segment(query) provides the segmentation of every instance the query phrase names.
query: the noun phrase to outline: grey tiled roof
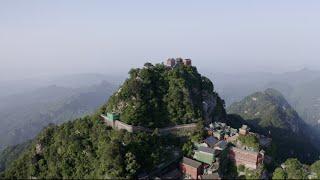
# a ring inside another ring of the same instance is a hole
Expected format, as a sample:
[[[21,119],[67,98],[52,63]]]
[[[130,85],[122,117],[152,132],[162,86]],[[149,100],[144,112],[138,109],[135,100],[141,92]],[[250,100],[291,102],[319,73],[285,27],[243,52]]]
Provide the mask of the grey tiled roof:
[[[214,154],[214,149],[206,147],[203,147],[201,145],[198,149],[198,151],[200,151],[208,153]]]
[[[213,174],[201,175],[201,179],[205,179],[206,180],[206,179],[210,180],[217,179],[221,179],[218,173],[215,173]]]
[[[211,136],[207,138],[203,141],[206,143],[210,146],[216,145],[215,144],[219,141],[217,139]]]
[[[218,141],[220,142],[216,143],[216,146],[221,148],[224,149],[227,145],[228,143],[226,141],[222,140],[223,141]]]

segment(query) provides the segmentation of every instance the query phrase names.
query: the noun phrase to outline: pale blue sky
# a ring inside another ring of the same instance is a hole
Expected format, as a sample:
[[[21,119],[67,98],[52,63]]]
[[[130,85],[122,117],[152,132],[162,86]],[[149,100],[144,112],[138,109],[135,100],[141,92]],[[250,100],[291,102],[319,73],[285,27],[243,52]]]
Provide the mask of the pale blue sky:
[[[274,71],[278,72],[295,70],[305,67],[320,69],[320,1],[270,0],[260,1],[238,0],[230,1],[226,0],[216,1],[212,0],[194,1],[182,0],[178,1],[166,0],[157,1],[145,0],[125,1],[63,0],[37,0],[20,1],[12,0],[1,0],[0,7],[0,79],[6,79],[10,77],[26,77],[47,74],[94,72],[106,73],[121,72],[126,73],[130,67],[142,66],[145,61],[157,62],[167,58],[180,56],[191,58],[200,70],[213,72]]]

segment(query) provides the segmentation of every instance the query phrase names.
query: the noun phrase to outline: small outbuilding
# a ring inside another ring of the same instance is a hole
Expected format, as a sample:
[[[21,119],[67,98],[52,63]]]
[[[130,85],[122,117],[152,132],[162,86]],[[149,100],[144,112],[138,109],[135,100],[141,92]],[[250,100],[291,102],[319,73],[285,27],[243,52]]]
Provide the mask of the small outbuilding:
[[[107,113],[107,119],[112,121],[117,120],[121,119],[120,118],[120,117],[119,113]]]
[[[189,158],[185,157],[183,157],[183,159],[180,165],[180,169],[182,173],[186,176],[188,176],[185,178],[197,179],[198,177],[198,175],[202,174],[202,164],[199,162]]]
[[[198,149],[194,151],[194,159],[196,159],[198,161],[211,165],[215,160],[215,150],[211,148],[205,147],[198,147]]]

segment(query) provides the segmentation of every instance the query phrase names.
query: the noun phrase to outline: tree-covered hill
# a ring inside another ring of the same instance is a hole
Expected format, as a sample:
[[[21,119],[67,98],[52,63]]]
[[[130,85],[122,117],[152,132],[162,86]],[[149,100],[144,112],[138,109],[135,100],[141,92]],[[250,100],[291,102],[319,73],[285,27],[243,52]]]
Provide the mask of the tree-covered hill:
[[[130,124],[152,127],[159,127],[194,122],[198,122],[199,127],[203,127],[203,121],[225,120],[226,116],[223,100],[214,91],[212,82],[198,73],[196,67],[181,65],[172,69],[161,64],[153,65],[147,62],[142,69],[131,69],[129,77],[114,95],[93,115],[67,122],[60,125],[52,125],[44,129],[20,155],[17,159],[12,162],[1,175],[2,178],[118,178],[136,178],[140,174],[152,172],[156,166],[179,157],[183,140],[171,135],[159,135],[157,129],[152,133],[131,133],[113,130],[105,125],[100,118],[100,113],[113,112],[120,113],[121,120]],[[193,133],[188,133],[196,137],[205,131],[199,128]]]
[[[268,89],[263,92],[257,92],[244,98],[242,101],[234,103],[228,108],[228,113],[240,115],[249,124],[256,130],[260,131],[264,131],[264,133],[270,134],[276,147],[274,157],[280,161],[281,161],[289,157],[296,157],[305,162],[312,162],[318,158],[319,152],[314,145],[316,143],[310,136],[310,129],[303,121],[282,95],[281,93],[273,89]]]
[[[78,179],[89,178],[131,178],[136,177],[138,173],[151,171],[153,167],[172,157],[173,149],[170,149],[175,141],[169,137],[163,137],[156,134],[149,134],[141,133],[133,134],[123,131],[116,131],[109,128],[101,121],[98,114],[92,116],[88,116],[74,121],[65,123],[60,126],[50,126],[44,129],[31,144],[1,175],[2,178],[74,178]]]
[[[293,132],[299,132],[301,125],[304,123],[296,112],[288,103],[284,98],[281,93],[273,89],[268,89],[263,92],[257,92],[244,98],[242,101],[234,103],[228,108],[228,113],[241,115],[243,118],[252,120],[252,121],[260,126],[265,127],[272,127],[286,129]]]
[[[181,124],[194,122],[204,118],[208,122],[215,120],[225,120],[224,102],[214,91],[214,87],[211,81],[207,78],[199,74],[196,67],[183,65],[173,68],[169,68],[162,64],[153,65],[147,62],[143,68],[133,69],[129,72],[130,76],[113,96],[110,97],[108,104],[106,108],[106,112],[115,112],[120,113],[121,121],[134,125],[139,125],[147,127],[160,127],[167,126],[171,124]]]

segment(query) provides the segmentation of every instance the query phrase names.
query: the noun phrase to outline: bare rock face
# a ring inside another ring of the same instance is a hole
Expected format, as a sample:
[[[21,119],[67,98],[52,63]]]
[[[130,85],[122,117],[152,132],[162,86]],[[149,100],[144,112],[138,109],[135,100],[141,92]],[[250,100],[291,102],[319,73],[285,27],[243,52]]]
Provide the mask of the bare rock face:
[[[203,111],[204,119],[206,123],[210,123],[212,122],[214,109],[216,108],[217,102],[217,98],[216,96],[212,94],[207,94],[209,93],[205,92],[203,94],[204,99],[203,104]]]
[[[41,154],[43,153],[43,146],[39,143],[37,144],[36,145],[36,154],[40,155]]]

